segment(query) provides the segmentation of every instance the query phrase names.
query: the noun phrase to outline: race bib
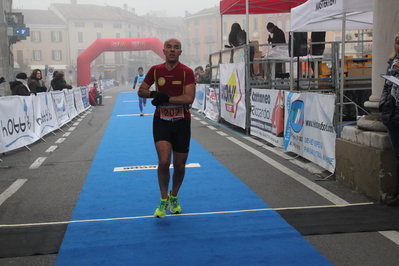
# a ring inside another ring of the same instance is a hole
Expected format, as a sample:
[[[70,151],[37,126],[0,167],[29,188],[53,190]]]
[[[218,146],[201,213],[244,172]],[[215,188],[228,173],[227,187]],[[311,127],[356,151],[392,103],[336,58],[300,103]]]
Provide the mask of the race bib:
[[[173,121],[175,121],[184,118],[184,110],[183,105],[165,105],[160,107],[160,118],[164,120]]]

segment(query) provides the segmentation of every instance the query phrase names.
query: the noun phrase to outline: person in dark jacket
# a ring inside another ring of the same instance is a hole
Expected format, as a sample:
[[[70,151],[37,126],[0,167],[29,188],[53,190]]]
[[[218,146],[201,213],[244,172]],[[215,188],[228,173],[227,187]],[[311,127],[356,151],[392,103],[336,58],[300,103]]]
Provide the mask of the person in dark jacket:
[[[226,48],[229,48],[241,46],[246,44],[247,42],[247,36],[245,30],[242,29],[239,23],[233,23],[231,27],[231,30],[228,37],[229,45],[225,45]],[[253,61],[255,53],[255,51],[254,46],[250,46],[250,62],[251,62]],[[255,74],[254,73],[253,66],[252,62],[250,67],[251,75]]]
[[[391,200],[390,199],[387,203],[388,206],[399,206],[399,85],[392,82],[386,79],[385,82],[379,105],[379,109],[382,113],[382,120],[383,124],[387,127],[387,129],[394,154],[395,158],[396,174],[397,179],[396,188],[396,192]],[[399,34],[395,35],[394,52],[388,61],[387,75],[393,76],[399,79]]]
[[[268,37],[268,42],[272,44],[285,44],[286,42],[286,40],[284,32],[277,26],[271,22],[269,22],[266,27],[268,32],[273,35]],[[276,63],[276,73],[283,73],[282,64],[283,63]],[[271,46],[273,47],[277,46],[275,45]]]
[[[72,89],[72,86],[66,83],[64,76],[64,72],[63,71],[59,71],[53,80],[52,79],[51,85],[52,83],[53,90],[62,90],[66,88],[67,89]]]
[[[42,73],[40,69],[34,69],[32,72],[30,78],[29,76],[29,80],[28,85],[31,92],[46,92],[47,90],[47,88],[44,83],[42,79]]]
[[[36,94],[35,92],[31,92],[28,86],[27,81],[28,78],[26,74],[22,72],[16,75],[16,80],[14,81],[9,82],[11,91],[12,91],[12,95],[29,96],[32,94]]]

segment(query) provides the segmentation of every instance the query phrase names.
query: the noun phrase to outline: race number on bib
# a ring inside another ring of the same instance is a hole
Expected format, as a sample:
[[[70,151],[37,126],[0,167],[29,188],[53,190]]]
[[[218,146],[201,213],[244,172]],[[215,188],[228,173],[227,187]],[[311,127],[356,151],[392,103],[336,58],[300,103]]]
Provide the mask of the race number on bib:
[[[184,110],[183,105],[166,105],[160,107],[160,118],[165,120],[169,120],[173,121],[178,120],[184,118]]]

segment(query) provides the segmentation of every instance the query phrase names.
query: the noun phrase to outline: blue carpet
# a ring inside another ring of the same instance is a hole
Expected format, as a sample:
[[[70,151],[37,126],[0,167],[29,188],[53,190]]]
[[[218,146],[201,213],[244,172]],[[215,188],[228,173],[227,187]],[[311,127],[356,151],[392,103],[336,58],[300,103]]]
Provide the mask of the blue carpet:
[[[138,114],[138,103],[128,101],[137,99],[137,92],[119,94],[113,113],[97,152],[73,214],[72,221],[98,219],[110,219],[106,220],[71,223],[68,228],[57,258],[56,265],[256,265],[331,265],[330,263],[275,212],[270,210],[243,212],[233,212],[241,210],[270,208],[262,200],[196,142],[192,140],[188,163],[199,163],[202,167],[186,169],[186,177],[179,195],[183,213],[179,215],[168,215],[163,220],[152,217],[159,200],[159,191],[155,169],[130,171],[114,172],[114,167],[150,165],[158,164],[152,138],[152,116],[117,116],[134,113]],[[148,104],[144,113],[152,113],[153,107]]]

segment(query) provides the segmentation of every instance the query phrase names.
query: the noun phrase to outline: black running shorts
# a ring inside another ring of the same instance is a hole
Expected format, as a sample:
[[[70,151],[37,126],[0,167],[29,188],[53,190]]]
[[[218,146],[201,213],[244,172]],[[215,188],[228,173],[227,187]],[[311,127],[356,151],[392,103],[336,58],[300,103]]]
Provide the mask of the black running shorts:
[[[153,137],[155,143],[162,140],[171,143],[174,152],[183,153],[188,153],[190,144],[191,130],[191,121],[189,120],[181,119],[173,122],[164,120],[157,116],[154,116],[153,123]]]

